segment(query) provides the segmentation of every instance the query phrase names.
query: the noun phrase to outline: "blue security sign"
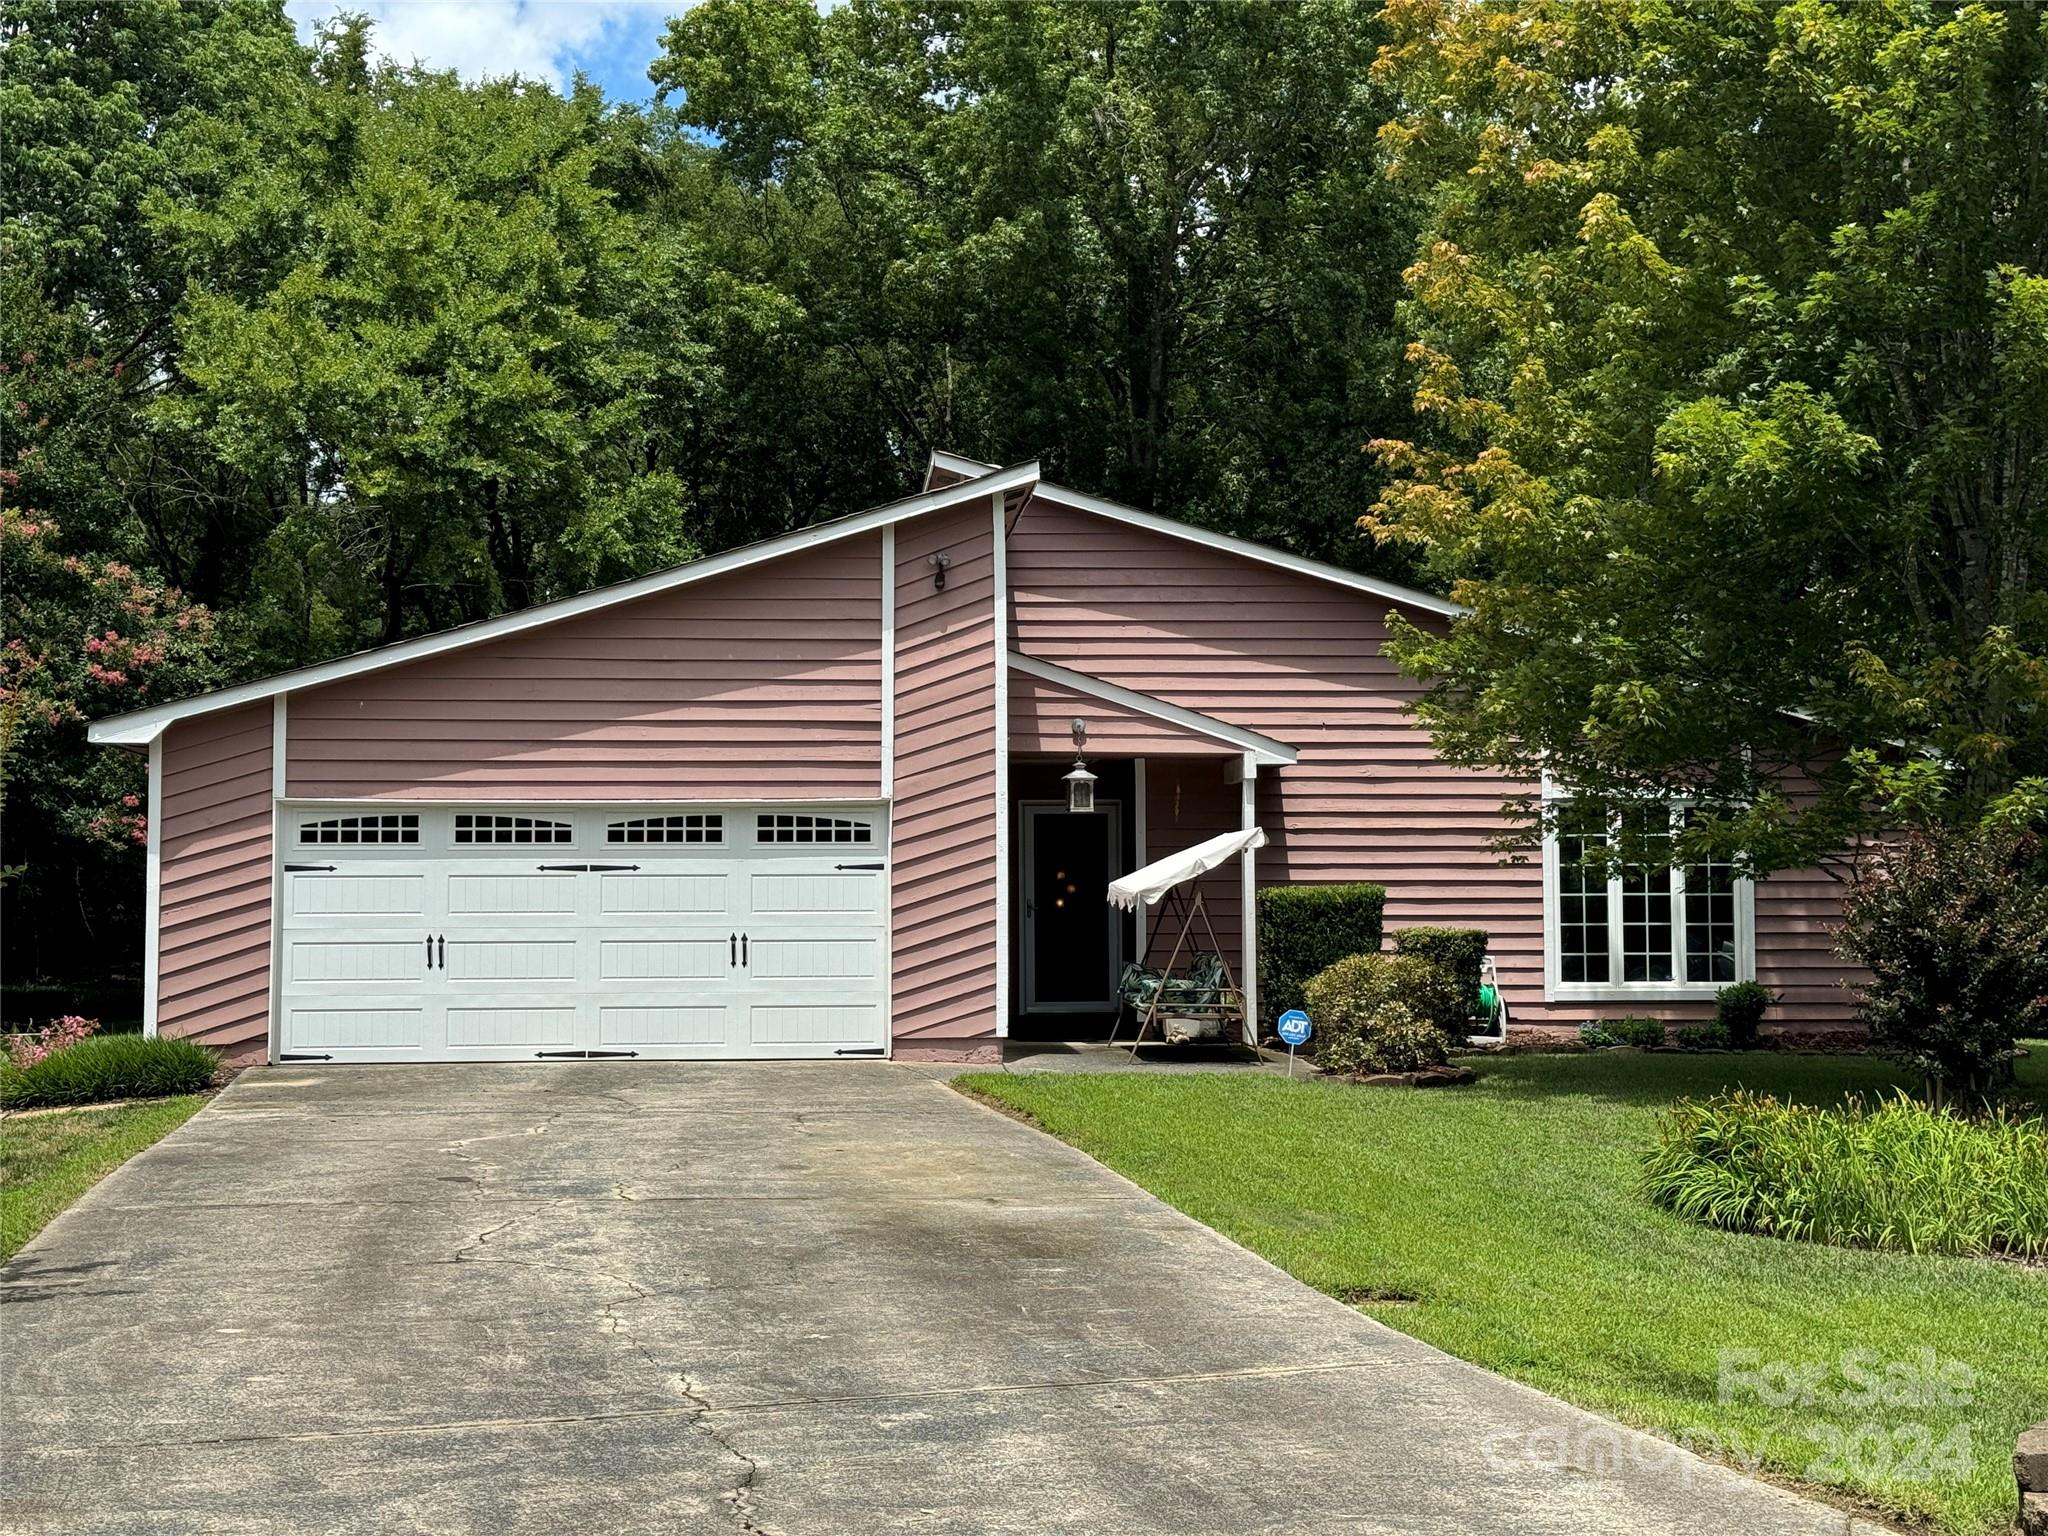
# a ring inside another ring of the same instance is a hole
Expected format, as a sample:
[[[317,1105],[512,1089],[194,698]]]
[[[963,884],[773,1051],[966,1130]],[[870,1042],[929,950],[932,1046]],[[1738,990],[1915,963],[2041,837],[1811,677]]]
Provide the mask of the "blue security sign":
[[[1277,1032],[1281,1040],[1291,1048],[1300,1046],[1311,1038],[1312,1030],[1310,1017],[1304,1010],[1292,1009],[1282,1014],[1277,1021]]]

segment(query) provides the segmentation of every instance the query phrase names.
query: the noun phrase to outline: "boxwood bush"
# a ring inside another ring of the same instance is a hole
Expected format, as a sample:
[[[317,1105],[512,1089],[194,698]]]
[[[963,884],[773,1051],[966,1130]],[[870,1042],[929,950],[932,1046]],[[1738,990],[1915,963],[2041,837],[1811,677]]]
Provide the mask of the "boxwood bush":
[[[201,1091],[212,1085],[219,1067],[215,1055],[204,1047],[183,1039],[123,1035],[94,1037],[61,1049],[28,1067],[0,1066],[0,1108],[19,1108],[98,1103],[118,1099],[160,1097]]]
[[[2048,1255],[2048,1121],[1998,1114],[1972,1121],[1900,1096],[1869,1110],[1858,1100],[1830,1110],[1780,1102],[1771,1097],[1736,1093],[1682,1103],[1660,1123],[1658,1144],[1646,1160],[1645,1187],[1655,1203],[1706,1225],[1776,1237],[1919,1253]]]
[[[1352,955],[1377,953],[1381,947],[1385,887],[1368,882],[1320,885],[1285,885],[1262,888],[1257,896],[1259,991],[1266,1023],[1288,1009],[1303,1007],[1306,982],[1338,961]]]
[[[1396,953],[1413,956],[1438,965],[1448,973],[1466,1001],[1461,1022],[1477,1015],[1483,961],[1487,951],[1488,935],[1484,929],[1432,926],[1417,926],[1397,930],[1392,934]]]
[[[1752,1049],[1757,1045],[1764,1015],[1777,999],[1769,988],[1755,981],[1744,981],[1722,987],[1717,993],[1715,1021],[1726,1031],[1730,1044],[1736,1049]]]
[[[1446,1062],[1452,1042],[1451,1031],[1463,1026],[1456,984],[1442,967],[1414,956],[1372,953],[1348,956],[1309,979],[1303,992],[1314,1023],[1317,1063],[1327,1071],[1343,1073],[1413,1071]]]

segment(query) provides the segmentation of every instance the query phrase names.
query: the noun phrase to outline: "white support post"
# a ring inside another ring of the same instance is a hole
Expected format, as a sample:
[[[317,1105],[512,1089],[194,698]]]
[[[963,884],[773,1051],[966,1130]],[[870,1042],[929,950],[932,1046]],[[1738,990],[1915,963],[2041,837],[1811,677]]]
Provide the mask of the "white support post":
[[[143,992],[143,1032],[153,1038],[158,1032],[160,949],[164,734],[160,732],[148,744],[147,789],[145,933]]]
[[[1145,757],[1140,756],[1133,759],[1133,845],[1132,870],[1143,867],[1149,860],[1147,816],[1147,778]],[[1141,965],[1146,964],[1150,957],[1144,952],[1149,931],[1142,906],[1134,912],[1132,927],[1132,953],[1125,958]]]
[[[1245,1001],[1245,1043],[1257,1049],[1259,1037],[1256,852],[1248,845],[1241,853],[1241,958],[1243,970],[1241,985]],[[1241,786],[1241,829],[1248,830],[1257,825],[1256,793],[1258,765],[1254,755],[1248,751],[1243,758]]]
[[[1008,665],[1005,495],[998,491],[992,495],[992,556],[994,596],[991,661],[994,674],[995,822],[995,976],[996,1034],[1001,1039],[1009,1034],[1010,1004],[1010,810],[1008,753]]]

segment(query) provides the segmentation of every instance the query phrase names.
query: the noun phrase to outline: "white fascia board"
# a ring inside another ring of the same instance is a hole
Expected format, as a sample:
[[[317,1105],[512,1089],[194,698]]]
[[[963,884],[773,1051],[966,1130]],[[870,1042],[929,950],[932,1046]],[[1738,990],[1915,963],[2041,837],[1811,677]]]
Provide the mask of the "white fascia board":
[[[1040,471],[1034,461],[772,539],[603,588],[487,620],[167,704],[95,721],[88,727],[88,740],[96,745],[147,746],[172,722],[445,654],[717,577],[991,495],[1036,485]]]
[[[1008,661],[1011,668],[1050,683],[1223,742],[1251,755],[1254,761],[1274,765],[1292,765],[1299,757],[1295,748],[1277,739],[1109,682],[1011,650]]]
[[[1472,611],[1447,599],[1232,536],[1218,533],[1048,483],[1040,483],[1032,493],[1036,498],[1226,552],[1244,559],[1285,570],[1449,618],[1465,617]]]
[[[934,449],[931,453],[928,470],[937,469],[972,478],[979,478],[998,471],[999,466],[982,463],[956,454]]]

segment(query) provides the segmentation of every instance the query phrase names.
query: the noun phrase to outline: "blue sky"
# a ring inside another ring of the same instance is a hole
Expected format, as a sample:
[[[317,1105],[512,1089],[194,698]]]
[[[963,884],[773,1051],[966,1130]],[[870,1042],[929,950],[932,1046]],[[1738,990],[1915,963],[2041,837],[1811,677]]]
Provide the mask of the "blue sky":
[[[286,8],[303,38],[310,39],[317,24],[343,9],[358,10],[373,20],[377,51],[438,69],[452,69],[469,80],[512,74],[544,79],[563,89],[579,68],[603,88],[608,99],[649,101],[654,89],[645,72],[658,52],[667,19],[685,7],[687,0],[286,0]]]

